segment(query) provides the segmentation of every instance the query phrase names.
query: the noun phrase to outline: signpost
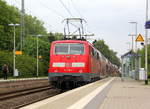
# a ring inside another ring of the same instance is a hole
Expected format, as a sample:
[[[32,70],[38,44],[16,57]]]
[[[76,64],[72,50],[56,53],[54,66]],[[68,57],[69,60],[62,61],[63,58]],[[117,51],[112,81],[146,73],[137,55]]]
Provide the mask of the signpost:
[[[15,51],[15,54],[18,55],[22,55],[22,51]]]
[[[148,84],[148,80],[147,76],[148,70],[148,56],[147,49],[148,35],[148,30],[146,29],[150,29],[150,20],[148,20],[148,0],[146,0],[146,17],[145,30],[145,84]]]
[[[146,21],[145,25],[145,29],[150,29],[150,20]]]
[[[144,42],[144,40],[141,34],[139,34],[136,39],[135,41],[138,42]]]

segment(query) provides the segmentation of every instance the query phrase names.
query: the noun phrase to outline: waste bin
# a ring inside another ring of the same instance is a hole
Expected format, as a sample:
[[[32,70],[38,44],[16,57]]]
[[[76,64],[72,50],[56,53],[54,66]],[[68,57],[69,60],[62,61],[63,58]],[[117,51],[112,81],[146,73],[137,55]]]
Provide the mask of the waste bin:
[[[19,76],[19,74],[18,69],[15,69],[14,76],[15,77]]]
[[[139,71],[139,80],[145,80],[145,69],[144,68],[140,68]]]

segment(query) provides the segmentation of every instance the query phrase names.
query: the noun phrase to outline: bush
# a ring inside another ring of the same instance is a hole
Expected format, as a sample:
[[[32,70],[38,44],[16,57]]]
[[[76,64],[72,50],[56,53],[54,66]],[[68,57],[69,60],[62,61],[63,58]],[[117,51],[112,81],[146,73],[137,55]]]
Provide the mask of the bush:
[[[19,77],[34,77],[36,76],[37,68],[36,58],[30,57],[32,56],[20,55],[16,55],[16,69],[18,69],[19,73]],[[4,65],[2,64],[7,64],[9,68],[9,77],[12,76],[13,76],[13,53],[11,52],[4,51],[0,51],[0,66]],[[46,76],[47,74],[48,65],[43,62],[39,61],[39,76]],[[0,69],[0,75],[2,78],[2,72]]]

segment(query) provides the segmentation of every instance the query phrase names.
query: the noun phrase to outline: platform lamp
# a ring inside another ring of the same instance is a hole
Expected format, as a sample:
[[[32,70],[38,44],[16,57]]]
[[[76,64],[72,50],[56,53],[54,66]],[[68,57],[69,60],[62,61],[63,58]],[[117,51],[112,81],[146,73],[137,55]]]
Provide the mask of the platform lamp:
[[[135,24],[135,32],[134,36],[137,37],[137,25],[138,23],[134,21],[128,23],[133,24]],[[135,52],[137,52],[137,42],[135,42]]]
[[[8,25],[13,27],[14,29],[14,46],[13,55],[14,53],[13,58],[13,69],[15,75],[15,55],[16,47],[15,49],[16,39],[15,41],[16,31],[15,33],[16,29],[16,26],[19,26],[21,24],[16,24],[10,23],[12,24],[8,24]]]
[[[131,43],[129,42],[127,42],[125,43],[129,45],[129,50],[128,48],[129,52],[131,48]]]
[[[42,37],[44,35],[36,35],[37,41],[37,75],[36,75],[38,78],[39,74],[39,39],[38,41],[39,37]]]

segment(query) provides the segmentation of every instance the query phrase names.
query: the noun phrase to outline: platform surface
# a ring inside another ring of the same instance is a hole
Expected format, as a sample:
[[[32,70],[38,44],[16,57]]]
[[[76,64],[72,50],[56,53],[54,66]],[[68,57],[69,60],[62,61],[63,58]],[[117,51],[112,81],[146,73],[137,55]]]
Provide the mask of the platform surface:
[[[127,78],[122,79],[125,81],[121,81],[121,80],[119,77],[114,83],[110,89],[106,97],[101,105],[99,109],[150,109],[150,85],[144,85],[144,82],[140,82]]]
[[[66,92],[55,96],[38,102],[24,107],[21,109],[84,109],[82,108],[86,109],[88,109],[84,107],[89,103],[89,102],[93,100],[94,96],[95,98],[97,94],[98,95],[101,91],[105,89],[105,87],[109,86],[109,84],[115,79],[113,78],[109,78],[107,79],[101,80],[84,86],[82,87],[77,88]],[[100,100],[96,100],[97,103],[99,103],[98,101]],[[92,108],[95,109],[93,108],[94,106],[92,105]]]

